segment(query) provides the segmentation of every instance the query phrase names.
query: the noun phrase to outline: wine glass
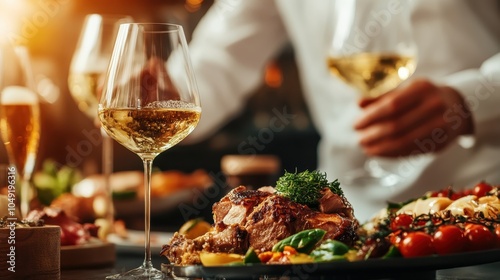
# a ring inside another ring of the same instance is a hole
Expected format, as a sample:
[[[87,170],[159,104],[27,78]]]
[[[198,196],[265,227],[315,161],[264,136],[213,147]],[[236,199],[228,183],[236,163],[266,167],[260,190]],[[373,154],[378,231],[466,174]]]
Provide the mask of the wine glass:
[[[98,96],[98,92],[102,89],[105,73],[107,69],[115,40],[120,23],[132,22],[132,17],[125,15],[117,15],[89,14],[85,18],[80,34],[78,42],[72,58],[69,71],[68,84],[71,95],[77,104],[80,110],[93,120],[97,118]]]
[[[103,14],[89,14],[85,18],[76,48],[73,55],[69,71],[68,84],[71,95],[77,104],[79,109],[84,113],[92,120],[96,120],[99,94],[102,89],[106,70],[108,66],[118,29],[121,23],[127,23],[133,21],[132,17],[125,15]],[[101,128],[102,142],[102,168],[105,184],[105,194],[109,205],[106,210],[106,219],[109,224],[108,226],[112,226],[114,213],[113,212],[110,181],[110,177],[113,170],[113,141]],[[105,232],[102,236],[106,236]]]
[[[412,33],[410,17],[411,1],[402,1],[397,7],[385,0],[372,0],[368,1],[336,1],[331,12],[335,13],[328,25],[328,33],[329,43],[327,63],[330,73],[356,89],[363,98],[376,98],[395,88],[412,75],[415,70],[417,62],[417,49]],[[364,168],[348,172],[342,180],[349,185],[366,186],[393,186],[401,180],[400,176],[384,169],[380,163],[383,159],[372,158],[365,161]]]
[[[154,268],[151,262],[150,239],[150,185],[152,162],[157,155],[177,144],[192,132],[200,119],[201,109],[197,87],[191,65],[186,41],[182,27],[174,24],[150,23],[121,24],[114,48],[98,110],[98,116],[106,132],[119,143],[138,155],[143,160],[145,183],[145,258],[142,266],[128,272],[108,277],[108,279],[162,279],[163,275],[160,271]]]
[[[32,194],[31,183],[30,182],[36,161],[36,156],[40,139],[40,112],[38,95],[32,90],[33,82],[31,74],[31,65],[26,47],[16,47],[16,57],[19,63],[22,77],[18,77],[18,82],[4,87],[1,92],[0,103],[0,123],[1,137],[6,148],[9,160],[16,168],[17,178],[21,179],[20,190],[20,209],[22,217],[26,217],[30,209],[30,199]]]

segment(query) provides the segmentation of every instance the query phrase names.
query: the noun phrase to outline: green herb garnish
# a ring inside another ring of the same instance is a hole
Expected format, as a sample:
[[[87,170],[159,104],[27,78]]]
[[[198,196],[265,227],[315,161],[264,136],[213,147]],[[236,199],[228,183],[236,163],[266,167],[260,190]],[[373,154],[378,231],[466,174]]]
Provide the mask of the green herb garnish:
[[[319,204],[318,200],[321,198],[321,192],[324,188],[328,188],[335,194],[343,196],[343,192],[338,181],[328,182],[326,175],[326,173],[322,173],[318,171],[309,171],[308,170],[298,173],[290,173],[285,171],[285,174],[279,178],[276,184],[276,189],[279,194],[286,197],[295,202],[313,207],[317,207]]]

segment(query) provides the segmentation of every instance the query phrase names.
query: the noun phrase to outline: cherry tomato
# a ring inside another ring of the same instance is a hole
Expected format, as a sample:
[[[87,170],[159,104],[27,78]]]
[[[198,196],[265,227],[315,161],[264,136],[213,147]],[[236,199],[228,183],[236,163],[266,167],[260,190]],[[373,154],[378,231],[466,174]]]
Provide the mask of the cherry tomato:
[[[432,193],[431,196],[432,197],[448,197],[448,198],[452,196],[453,192],[450,188],[446,188],[448,189],[443,189]]]
[[[467,189],[463,191],[463,196],[473,195],[473,189]]]
[[[389,239],[391,244],[395,246],[398,249],[403,239],[407,236],[408,232],[405,232],[401,230],[397,230],[389,235]]]
[[[470,224],[466,224],[464,234],[467,240],[466,247],[467,250],[470,251],[484,250],[489,249],[495,246],[497,239],[493,233],[485,226],[477,224],[472,224],[468,223]]]
[[[499,248],[500,248],[500,225],[496,225],[495,229],[496,241],[496,247]]]
[[[456,192],[452,194],[450,198],[452,200],[456,200],[465,196],[465,193],[463,192]]]
[[[418,232],[412,232],[408,233],[406,237],[402,240],[400,244],[399,249],[401,253],[404,257],[411,257],[426,256],[431,255],[435,253],[435,249],[433,243],[432,237],[428,234],[424,232],[416,231]]]
[[[462,230],[458,227],[454,225],[441,225],[436,231],[433,236],[433,243],[437,254],[442,255],[457,253],[465,251],[466,239]]]
[[[393,232],[402,229],[402,230],[406,229],[409,229],[413,221],[413,216],[408,214],[398,214],[391,222],[390,227]]]
[[[473,188],[472,194],[478,197],[482,197],[487,195],[487,193],[493,189],[493,187],[484,181],[479,183]]]

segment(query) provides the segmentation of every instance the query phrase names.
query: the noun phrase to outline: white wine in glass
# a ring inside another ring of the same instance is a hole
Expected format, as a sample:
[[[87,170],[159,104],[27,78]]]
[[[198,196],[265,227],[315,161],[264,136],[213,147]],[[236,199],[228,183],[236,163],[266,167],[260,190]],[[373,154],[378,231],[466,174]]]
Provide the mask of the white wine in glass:
[[[113,47],[118,30],[120,24],[132,22],[132,17],[125,15],[103,14],[89,14],[85,18],[78,42],[73,55],[69,71],[68,84],[70,92],[79,109],[89,117],[94,122],[97,118],[97,113],[99,101],[99,95],[102,90],[105,75],[111,56]],[[112,192],[110,184],[110,177],[113,170],[113,146],[112,140],[106,133],[102,132],[102,172],[104,177],[106,198],[108,202],[105,213],[105,217],[110,227],[114,219],[114,213],[112,205]],[[105,237],[107,233],[106,231],[99,236]]]
[[[416,62],[414,56],[397,54],[398,53],[370,53],[359,53],[348,56],[332,57],[328,57],[328,66],[332,74],[338,76],[345,82],[357,89],[364,98],[375,98],[393,89],[410,76],[415,70]]]
[[[35,165],[40,136],[40,112],[37,94],[28,88],[20,86],[8,86],[1,91],[0,126],[2,139],[6,148],[10,162],[16,166],[18,178],[21,178],[20,191],[20,206],[21,214],[24,218],[29,211],[30,195],[31,188],[30,183],[31,178]]]
[[[102,88],[106,71],[110,60],[113,47],[118,30],[120,24],[132,22],[132,17],[124,15],[100,14],[89,14],[85,18],[78,42],[73,55],[69,71],[68,84],[71,95],[77,104],[80,110],[93,120],[97,118],[97,109],[99,101],[98,93]]]
[[[124,273],[110,276],[106,279],[163,279],[163,273],[154,267],[151,262],[150,235],[150,185],[152,162],[157,155],[177,144],[190,134],[198,123],[201,115],[200,101],[194,75],[192,71],[186,40],[181,26],[172,24],[145,24],[132,23],[121,25],[118,33],[99,106],[98,115],[105,130],[113,139],[139,156],[144,163],[145,187],[145,227],[145,258],[142,266]]]
[[[334,13],[329,17],[327,38],[328,42],[327,66],[333,76],[337,77],[355,89],[361,98],[376,98],[394,89],[411,76],[416,69],[417,61],[417,47],[412,34],[411,21],[411,1],[400,3],[397,10],[387,0],[372,0],[368,1],[336,1],[330,12]],[[398,183],[401,178],[397,175],[381,167],[378,159],[367,159],[363,168],[346,173],[341,180],[348,185],[367,186],[384,186],[389,187]]]

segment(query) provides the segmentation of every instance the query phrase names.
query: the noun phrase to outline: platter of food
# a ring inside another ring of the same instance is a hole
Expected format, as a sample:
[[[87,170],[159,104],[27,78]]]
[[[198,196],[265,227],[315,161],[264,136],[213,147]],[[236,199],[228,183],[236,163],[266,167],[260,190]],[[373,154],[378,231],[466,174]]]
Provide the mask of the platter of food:
[[[311,278],[315,277],[319,277],[327,275],[331,280],[340,279],[354,279],[358,276],[364,279],[381,279],[405,277],[401,279],[435,279],[435,272],[437,270],[476,265],[490,263],[500,261],[500,249],[493,249],[483,251],[471,252],[442,256],[432,256],[412,258],[372,259],[352,262],[348,261],[342,261],[323,263],[285,264],[278,264],[274,265],[266,264],[247,264],[243,266],[205,266],[201,265],[183,266],[176,266],[165,264],[161,267],[163,271],[176,277],[201,278],[205,278],[216,279],[220,278],[235,279],[258,279],[263,276],[272,277],[302,277],[306,275]]]
[[[500,191],[498,186],[481,182],[469,189],[455,191],[451,187],[424,194],[420,197],[401,203],[390,203],[372,219],[362,224],[356,219],[351,205],[344,196],[338,181],[328,182],[325,174],[316,171],[298,173],[287,173],[277,181],[275,187],[264,187],[257,190],[249,190],[242,186],[235,188],[212,206],[214,222],[210,227],[199,227],[200,222],[189,221],[175,233],[162,248],[161,254],[168,259],[161,268],[165,273],[178,277],[194,277],[244,279],[257,279],[262,276],[279,277],[326,276],[330,279],[349,279],[369,275],[373,279],[392,277],[403,277],[407,279],[434,279],[437,270],[490,263],[500,261]]]

